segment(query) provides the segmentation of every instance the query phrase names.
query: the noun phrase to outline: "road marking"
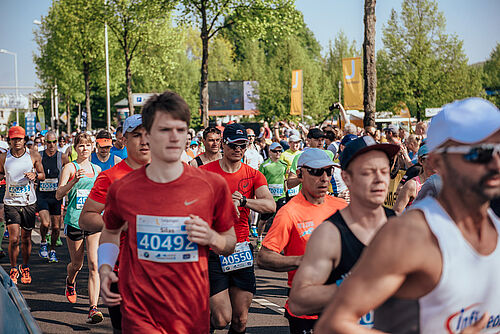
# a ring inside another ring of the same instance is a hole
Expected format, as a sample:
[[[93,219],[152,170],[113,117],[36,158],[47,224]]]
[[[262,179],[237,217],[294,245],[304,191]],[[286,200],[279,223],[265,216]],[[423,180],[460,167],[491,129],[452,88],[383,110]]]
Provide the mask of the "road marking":
[[[282,307],[267,300],[263,298],[255,298],[252,300],[262,306],[272,310],[281,315],[283,315],[285,311],[286,310]]]

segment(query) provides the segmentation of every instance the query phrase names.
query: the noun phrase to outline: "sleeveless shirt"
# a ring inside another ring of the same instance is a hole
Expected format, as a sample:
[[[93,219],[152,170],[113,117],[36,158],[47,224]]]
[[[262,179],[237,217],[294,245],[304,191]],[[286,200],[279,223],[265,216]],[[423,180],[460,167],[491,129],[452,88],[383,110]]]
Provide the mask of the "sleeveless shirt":
[[[68,194],[68,201],[67,212],[64,219],[64,223],[69,225],[75,228],[80,229],[78,221],[81,212],[84,204],[90,192],[97,177],[96,165],[90,163],[92,167],[94,173],[93,177],[89,177],[86,175],[77,182],[70,190]],[[72,163],[74,164],[77,172],[81,168],[77,162],[73,161]]]
[[[41,152],[42,160],[42,165],[44,169],[45,177],[45,181],[40,181],[37,187],[37,197],[50,198],[55,198],[55,193],[57,189],[60,175],[62,168],[62,153],[58,151],[52,156],[47,155],[45,150]]]
[[[34,171],[34,166],[28,148],[21,157],[17,158],[12,155],[11,150],[7,151],[4,167],[6,183],[6,190],[4,200],[4,204],[14,206],[25,206],[33,204],[36,202],[36,196],[34,182],[29,180],[25,175],[25,173]]]

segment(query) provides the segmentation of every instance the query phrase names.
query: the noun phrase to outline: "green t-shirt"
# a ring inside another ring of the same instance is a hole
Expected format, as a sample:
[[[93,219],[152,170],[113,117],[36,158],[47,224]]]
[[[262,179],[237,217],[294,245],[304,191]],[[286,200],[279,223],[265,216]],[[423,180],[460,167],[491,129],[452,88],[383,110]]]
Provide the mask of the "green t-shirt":
[[[278,160],[274,162],[269,158],[260,165],[259,170],[265,177],[268,183],[269,189],[275,201],[281,198],[285,197],[284,186],[285,182],[285,178],[288,167],[286,163],[282,160]]]
[[[295,156],[300,155],[301,152],[302,154],[302,151],[298,150],[294,152],[293,152],[289,149],[281,153],[280,160],[285,162],[287,165],[288,170],[290,168],[295,157]]]

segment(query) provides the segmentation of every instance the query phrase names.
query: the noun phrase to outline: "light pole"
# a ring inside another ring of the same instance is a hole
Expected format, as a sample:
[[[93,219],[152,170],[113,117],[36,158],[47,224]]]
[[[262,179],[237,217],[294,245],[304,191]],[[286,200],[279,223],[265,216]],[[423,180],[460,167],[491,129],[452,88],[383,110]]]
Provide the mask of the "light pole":
[[[18,92],[18,83],[17,64],[17,53],[11,52],[7,50],[3,49],[0,49],[0,53],[2,53],[9,54],[14,56],[15,68],[15,77],[16,103],[17,104],[19,99]],[[15,109],[16,115],[16,120],[18,126],[19,124],[19,115],[16,107]]]
[[[107,129],[109,133],[111,130],[111,126],[110,93],[110,88],[109,67],[108,45],[108,35],[107,24],[105,21],[105,56],[106,78],[106,98],[107,120]],[[105,6],[108,2],[105,0]]]

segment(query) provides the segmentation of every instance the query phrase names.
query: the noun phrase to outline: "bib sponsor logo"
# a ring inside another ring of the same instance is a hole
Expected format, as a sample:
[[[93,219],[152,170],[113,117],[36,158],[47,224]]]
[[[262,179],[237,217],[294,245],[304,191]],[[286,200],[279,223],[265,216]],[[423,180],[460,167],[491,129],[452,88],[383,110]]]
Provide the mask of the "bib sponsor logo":
[[[445,328],[447,329],[447,333],[451,334],[460,333],[466,328],[472,325],[478,321],[485,312],[479,308],[480,303],[476,303],[471,305],[464,308],[448,317],[445,324]],[[489,316],[487,324],[481,333],[500,333],[500,314],[494,314]]]

